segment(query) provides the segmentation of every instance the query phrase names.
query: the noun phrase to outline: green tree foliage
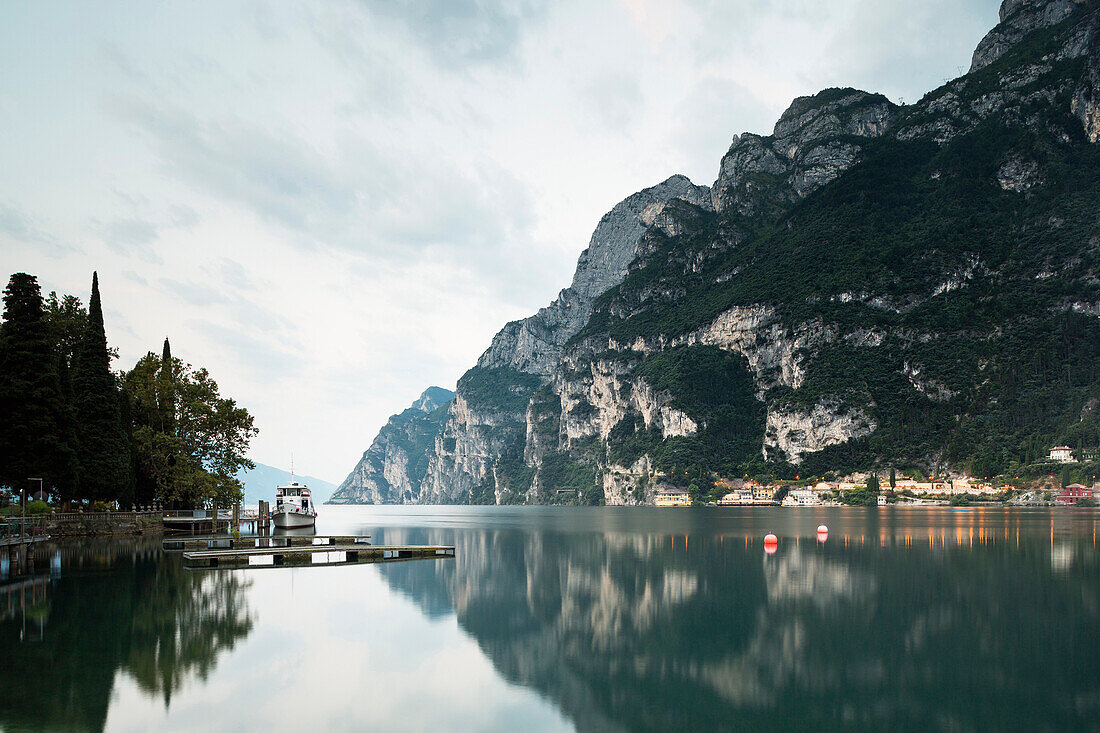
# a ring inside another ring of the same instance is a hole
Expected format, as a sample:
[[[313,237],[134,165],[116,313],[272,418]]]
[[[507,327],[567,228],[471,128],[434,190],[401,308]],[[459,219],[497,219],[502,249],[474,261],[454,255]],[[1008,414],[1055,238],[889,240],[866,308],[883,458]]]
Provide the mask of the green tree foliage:
[[[28,477],[43,477],[45,487],[64,497],[73,496],[77,480],[77,458],[70,431],[48,322],[37,278],[25,273],[12,274],[4,293],[4,319],[0,329],[0,483],[17,490],[28,488]]]
[[[195,369],[172,357],[167,347],[168,362],[150,352],[140,359],[132,370],[123,375],[123,385],[129,400],[133,424],[134,449],[136,453],[139,491],[187,507],[214,501],[223,506],[240,501],[244,489],[235,476],[241,470],[255,467],[245,456],[251,439],[257,433],[252,416],[232,399],[221,397],[218,386],[205,369]]]
[[[839,499],[844,504],[856,506],[870,506],[877,503],[877,491],[871,491],[870,487],[861,487],[842,493]]]
[[[705,474],[714,470],[728,475],[746,472],[759,454],[759,446],[763,438],[766,415],[764,405],[756,396],[755,388],[744,357],[709,345],[677,348],[649,355],[634,368],[634,376],[640,377],[657,392],[671,394],[673,406],[683,411],[698,424],[698,433],[664,440],[659,433],[646,429],[639,414],[628,414],[612,430],[608,437],[609,457],[619,465],[630,465],[645,453],[649,453],[657,468],[666,471],[678,467],[673,475],[694,477],[700,486],[710,487],[712,483]]]
[[[110,367],[110,355],[107,347],[97,274],[93,273],[92,289],[84,333],[76,347],[72,377],[81,472],[81,495],[91,500],[127,500],[132,496],[129,445],[121,420],[119,388]]]

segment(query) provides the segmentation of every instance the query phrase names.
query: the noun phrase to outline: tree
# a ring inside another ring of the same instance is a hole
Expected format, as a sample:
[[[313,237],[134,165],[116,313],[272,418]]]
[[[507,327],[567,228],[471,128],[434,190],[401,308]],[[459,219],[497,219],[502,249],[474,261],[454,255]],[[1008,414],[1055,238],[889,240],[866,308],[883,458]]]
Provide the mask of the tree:
[[[890,490],[893,491],[896,489],[896,471],[894,467],[891,467],[890,472],[889,480]]]
[[[80,464],[82,472],[81,493],[83,498],[95,500],[124,499],[131,484],[129,446],[121,423],[119,390],[114,376],[110,370],[110,355],[107,347],[97,274],[94,272],[86,326],[74,356],[73,383]]]
[[[196,369],[168,355],[168,362],[149,351],[123,379],[134,423],[134,444],[137,455],[139,491],[151,490],[158,499],[188,506],[200,505],[213,500],[222,505],[234,504],[243,496],[243,487],[235,477],[240,470],[253,468],[254,464],[245,457],[251,438],[257,434],[252,416],[232,399],[222,397],[216,383],[205,369]],[[171,384],[172,400],[165,400],[165,384]]]
[[[160,370],[158,374],[157,397],[161,418],[160,430],[171,434],[175,429],[176,395],[175,385],[174,364],[171,354],[169,339],[165,337],[162,349],[161,363]]]
[[[4,294],[4,320],[0,330],[0,467],[0,483],[15,489],[26,488],[28,477],[41,477],[45,486],[65,498],[72,496],[77,480],[77,456],[66,426],[65,406],[40,289],[36,278],[26,273],[12,274]]]
[[[45,302],[45,315],[51,344],[66,368],[71,368],[75,354],[87,327],[88,313],[76,296],[66,295],[59,298],[56,292],[51,292]]]

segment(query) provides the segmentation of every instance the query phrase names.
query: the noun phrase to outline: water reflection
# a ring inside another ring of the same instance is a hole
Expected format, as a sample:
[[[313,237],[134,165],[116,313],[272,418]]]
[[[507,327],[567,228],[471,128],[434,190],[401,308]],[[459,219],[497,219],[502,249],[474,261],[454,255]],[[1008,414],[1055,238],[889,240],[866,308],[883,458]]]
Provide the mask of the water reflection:
[[[197,574],[185,572],[177,561],[161,555],[158,538],[123,538],[61,545],[41,559],[49,575],[33,575],[39,565],[30,566],[31,577],[15,580],[43,585],[43,592],[32,609],[38,626],[35,634],[22,633],[21,618],[5,616],[0,623],[0,727],[7,729],[102,729],[117,672],[130,676],[149,694],[161,695],[167,707],[173,693],[189,678],[205,679],[218,657],[250,632],[253,622],[245,597],[247,577],[226,572]]]
[[[775,555],[766,555],[757,528],[694,525],[689,532],[671,536],[642,525],[637,531],[592,532],[583,520],[575,530],[392,528],[375,531],[381,542],[453,542],[457,562],[429,567],[390,566],[379,569],[390,584],[436,616],[451,609],[505,678],[547,694],[582,729],[738,728],[748,726],[815,728],[1061,729],[1085,726],[1100,709],[1100,577],[1091,517],[1024,518],[971,512],[936,516],[832,516],[828,541],[816,542],[817,518],[807,517],[783,537]]]
[[[2,729],[198,728],[242,729],[295,727],[536,730],[571,725],[584,730],[810,729],[1031,730],[1089,729],[1100,712],[1100,571],[1096,511],[908,510],[665,510],[352,507],[326,509],[321,534],[372,534],[376,544],[455,544],[454,559],[327,568],[186,572],[177,554],[161,554],[158,540],[127,539],[66,545],[4,581],[26,583],[0,611],[0,725]],[[312,702],[289,712],[277,703],[295,695]],[[776,553],[765,554],[763,536],[778,536]]]

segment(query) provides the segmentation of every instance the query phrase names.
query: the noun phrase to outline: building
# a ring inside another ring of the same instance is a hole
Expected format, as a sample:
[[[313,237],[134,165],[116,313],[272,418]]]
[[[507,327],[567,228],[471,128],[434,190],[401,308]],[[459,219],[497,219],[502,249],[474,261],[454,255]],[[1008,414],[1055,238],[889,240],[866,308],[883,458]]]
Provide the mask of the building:
[[[692,506],[692,500],[690,495],[687,491],[679,489],[668,489],[666,490],[659,490],[656,494],[654,502],[655,506],[660,507]]]
[[[1092,493],[1091,489],[1080,484],[1070,484],[1062,489],[1062,490],[1055,498],[1056,503],[1071,504],[1075,504],[1082,499],[1092,499]]]
[[[752,498],[755,503],[768,503],[772,501],[774,495],[774,491],[772,487],[764,486],[757,486],[752,489]]]
[[[753,503],[753,492],[746,489],[740,489],[728,493],[721,498],[718,502],[719,505],[747,505]]]
[[[782,502],[782,505],[786,507],[795,506],[818,506],[822,503],[818,493],[812,489],[806,488],[790,490]]]
[[[1055,462],[1070,463],[1075,462],[1071,448],[1067,446],[1056,446],[1051,448],[1049,454],[1049,460]]]

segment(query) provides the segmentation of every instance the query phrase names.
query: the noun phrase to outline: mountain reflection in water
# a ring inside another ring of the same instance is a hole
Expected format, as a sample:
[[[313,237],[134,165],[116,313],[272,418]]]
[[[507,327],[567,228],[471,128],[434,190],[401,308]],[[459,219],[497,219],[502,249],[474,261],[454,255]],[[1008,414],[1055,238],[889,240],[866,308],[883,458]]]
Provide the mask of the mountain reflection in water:
[[[943,513],[916,517],[915,525],[858,525],[821,543],[806,535],[784,540],[777,555],[766,556],[758,535],[723,534],[719,522],[676,536],[661,533],[394,528],[375,532],[385,543],[455,543],[457,562],[426,568],[391,565],[380,569],[387,581],[434,616],[453,611],[506,679],[547,694],[581,729],[726,729],[757,725],[772,729],[792,728],[1019,729],[1033,730],[1078,728],[1100,711],[1100,580],[1093,524],[1055,528],[1056,517],[1035,526],[1003,513],[988,522]]]
[[[187,572],[153,540],[106,540],[65,546],[35,575],[30,604],[0,619],[0,729],[271,729],[286,727],[388,728],[647,730],[761,729],[1058,730],[1092,728],[1100,709],[1100,573],[1096,510],[717,509],[695,510],[408,507],[325,507],[318,534],[371,534],[376,544],[454,544],[455,558],[332,568]],[[296,712],[268,704],[291,691],[311,703]],[[775,555],[765,554],[761,538],[770,531],[781,538]],[[816,541],[816,526],[823,523],[831,530],[825,543]]]

